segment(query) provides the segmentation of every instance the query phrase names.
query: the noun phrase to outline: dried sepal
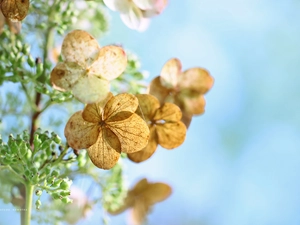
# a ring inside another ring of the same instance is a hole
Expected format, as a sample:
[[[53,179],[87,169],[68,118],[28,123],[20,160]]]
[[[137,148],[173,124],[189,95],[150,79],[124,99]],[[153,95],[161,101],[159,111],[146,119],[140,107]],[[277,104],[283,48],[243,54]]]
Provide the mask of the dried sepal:
[[[128,157],[130,160],[138,163],[146,160],[151,157],[156,150],[159,143],[163,148],[171,149],[177,147],[183,143],[185,139],[186,133],[186,128],[184,124],[180,121],[182,115],[179,107],[174,104],[170,103],[166,103],[161,106],[160,107],[159,102],[154,96],[146,94],[140,94],[136,95],[139,101],[139,107],[137,110],[137,114],[146,120],[150,129],[150,139],[147,146],[140,151],[133,153],[129,153]]]
[[[61,53],[64,61],[57,64],[52,71],[50,80],[54,88],[61,91],[65,91],[70,90],[78,100],[84,103],[92,103],[100,101],[106,98],[107,94],[109,93],[110,85],[109,81],[121,75],[121,73],[125,70],[127,63],[127,58],[123,48],[116,46],[108,46],[101,48],[100,47],[95,39],[87,32],[80,30],[75,30],[69,33],[68,33],[63,42],[62,47],[62,51]]]
[[[2,0],[0,3],[0,7],[3,14],[6,18],[14,22],[20,21],[24,19],[27,16],[29,8],[30,2],[29,0]]]
[[[213,85],[214,81],[213,77],[209,73],[208,71],[202,68],[192,68],[187,70],[183,72],[181,70],[181,64],[179,60],[174,58],[166,62],[162,69],[160,76],[153,79],[149,86],[149,93],[157,97],[161,104],[165,102],[170,102],[175,104],[180,107],[183,114],[182,120],[187,127],[189,126],[193,115],[199,115],[205,112],[205,100],[203,95],[209,91]]]
[[[118,160],[121,152],[130,153],[138,151],[147,145],[149,137],[149,130],[147,125],[143,119],[134,113],[138,106],[138,101],[136,97],[130,94],[120,94],[114,97],[110,92],[103,101],[87,105],[84,110],[76,113],[71,117],[66,126],[65,131],[65,135],[70,146],[77,149],[88,148],[88,153],[93,163],[99,168],[108,169],[112,168]]]
[[[153,183],[149,182],[144,178],[137,183],[131,190],[129,190],[122,206],[114,211],[109,211],[110,214],[115,215],[120,213],[127,209],[131,208],[132,210],[130,212],[131,220],[130,224],[138,224],[138,225],[142,224],[146,217],[149,212],[150,208],[155,204],[164,200],[170,196],[172,191],[171,187],[164,183],[159,182],[157,183]]]

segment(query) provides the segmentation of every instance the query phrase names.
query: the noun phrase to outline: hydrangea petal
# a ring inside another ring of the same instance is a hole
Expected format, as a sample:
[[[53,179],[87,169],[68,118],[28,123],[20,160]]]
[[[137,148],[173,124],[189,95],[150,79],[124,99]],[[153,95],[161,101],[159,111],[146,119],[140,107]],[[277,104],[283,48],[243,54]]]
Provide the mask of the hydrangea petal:
[[[82,111],[79,111],[74,114],[71,117],[68,121],[65,128],[64,133],[68,143],[72,148],[78,150],[87,148],[94,144],[97,140],[99,133],[97,124],[86,122],[82,117]]]
[[[143,224],[148,213],[150,208],[148,204],[145,202],[143,198],[137,198],[134,202],[133,208],[130,211],[130,215],[129,222],[130,220],[130,225],[139,225]]]
[[[157,98],[152,95],[146,94],[139,94],[135,96],[138,98],[139,104],[139,105],[136,112],[139,116],[147,121],[147,122],[152,120],[156,111],[160,106],[160,104]]]
[[[157,0],[132,0],[137,6],[139,8],[143,10],[151,9],[153,8],[156,1]]]
[[[51,72],[51,75],[50,80],[54,88],[61,91],[66,91],[71,90],[73,86],[78,80],[78,79],[84,75],[84,71],[78,64],[74,63],[63,63],[59,62],[53,69]]]
[[[83,119],[89,122],[96,123],[100,123],[98,122],[102,121],[102,115],[104,107],[109,99],[113,97],[112,93],[110,92],[109,92],[106,98],[103,100],[99,102],[91,104],[87,104],[82,113],[82,115]]]
[[[206,103],[203,95],[195,92],[191,92],[187,91],[188,92],[182,91],[177,96],[177,98],[175,102],[176,104],[176,101],[180,101],[183,106],[183,112],[185,113],[197,115],[203,114],[205,111],[205,107]]]
[[[97,42],[97,40],[88,33],[82,30],[75,30],[69,33],[68,33],[64,40],[62,44],[62,51],[61,53],[65,62],[74,62],[78,64],[83,67],[90,66],[98,58],[100,47]]]
[[[6,18],[14,22],[20,21],[24,19],[27,15],[29,9],[30,3],[30,1],[28,0],[1,0],[0,6],[3,14]]]
[[[141,150],[127,155],[130,160],[137,163],[142,162],[148,159],[153,155],[156,150],[158,145],[157,140],[157,138],[155,128],[154,126],[151,126],[149,130],[150,130],[150,136],[149,141],[146,147]]]
[[[115,145],[112,145],[106,142],[108,141],[106,140],[113,139],[115,144],[119,141],[118,140],[116,136],[112,135],[112,132],[107,129],[103,128],[100,128],[100,133],[98,137],[97,141],[95,144],[88,148],[88,154],[93,164],[99,168],[106,169],[111,169],[117,162],[120,156],[120,154],[117,150],[112,147]],[[120,143],[116,145],[114,146],[119,146],[120,144]]]
[[[204,94],[209,90],[210,90],[214,82],[214,80],[207,70],[200,68],[192,68],[185,71],[185,72],[180,75],[178,85],[181,90],[186,89],[193,90],[198,92],[202,94]]]
[[[154,0],[155,4],[154,2],[153,7],[143,11],[143,16],[148,18],[156,16],[162,13],[165,8],[166,8],[168,1],[166,0]]]
[[[94,76],[84,76],[80,78],[79,78],[72,88],[72,91],[75,97],[80,101],[87,104],[89,103],[93,103],[105,99],[108,93],[109,93],[110,85],[108,81]]]
[[[164,200],[170,196],[172,192],[172,190],[170,186],[164,183],[159,183],[149,183],[146,189],[144,189],[143,194],[144,201],[146,201],[148,205],[152,205],[158,202],[160,202]]]
[[[119,94],[113,97],[106,103],[103,116],[103,120],[104,120],[108,121],[106,122],[113,121],[114,118],[112,118],[116,115],[121,112],[127,112],[134,113],[136,110],[138,106],[138,100],[134,95],[126,93],[122,93],[124,94]]]
[[[182,116],[182,115],[181,111],[179,107],[172,103],[165,103],[157,110],[153,118],[153,120],[160,121],[158,120],[163,120],[167,122],[172,121],[170,122],[175,122],[180,120]]]
[[[91,66],[89,69],[89,73],[106,79],[108,80],[112,80],[116,78],[121,75],[124,70],[126,69],[127,63],[127,57],[125,51],[120,47],[110,45],[112,46],[106,46],[100,49],[99,55],[97,59]]]
[[[162,69],[160,76],[160,78],[162,86],[166,87],[167,88],[174,88],[177,86],[180,73],[181,73],[181,64],[180,60],[176,58],[173,58],[168,61],[165,64]]]
[[[135,30],[139,30],[142,22],[143,17],[142,12],[142,11],[133,4],[131,4],[131,7],[130,7],[128,12],[120,15],[121,18],[125,25],[131,29]]]
[[[159,124],[156,125],[156,130],[158,138],[158,143],[163,147],[167,149],[172,149],[179,146],[184,142],[186,134],[186,126],[180,121],[176,122]]]
[[[184,113],[183,112],[181,120],[185,125],[187,129],[188,129],[191,123],[193,115],[192,114]]]
[[[155,78],[154,78],[151,82],[149,86],[149,91],[148,89],[149,94],[153,95],[154,96],[159,100],[160,104],[162,104],[164,103],[166,98],[168,97],[171,90],[166,88],[162,84],[159,76]]]
[[[106,122],[106,124],[119,139],[120,140],[122,152],[127,153],[132,153],[138,151],[142,149],[147,145],[149,137],[149,130],[147,125],[143,119],[136,114],[134,113],[128,118],[124,120],[113,122]]]
[[[114,11],[118,11],[122,13],[126,13],[130,10],[129,9],[131,3],[130,0],[103,0],[104,4],[110,9]]]

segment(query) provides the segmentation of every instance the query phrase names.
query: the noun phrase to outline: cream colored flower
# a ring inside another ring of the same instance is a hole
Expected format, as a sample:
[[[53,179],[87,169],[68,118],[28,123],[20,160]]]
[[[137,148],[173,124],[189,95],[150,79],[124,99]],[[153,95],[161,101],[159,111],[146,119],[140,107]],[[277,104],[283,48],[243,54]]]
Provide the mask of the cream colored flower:
[[[59,62],[51,72],[51,82],[55,89],[62,91],[72,91],[74,96],[80,101],[84,103],[93,103],[105,99],[110,90],[110,85],[109,81],[114,79],[121,75],[125,69],[127,64],[127,58],[123,48],[116,46],[106,46],[101,49],[96,40],[87,32],[80,30],[74,30],[67,35],[63,41],[61,54],[63,58],[63,62]]]
[[[142,31],[146,30],[150,22],[149,18],[153,17],[160,14],[165,8],[167,4],[167,0],[104,0],[104,2],[108,8],[112,9],[111,10],[120,12],[121,18],[125,25],[131,29]]]

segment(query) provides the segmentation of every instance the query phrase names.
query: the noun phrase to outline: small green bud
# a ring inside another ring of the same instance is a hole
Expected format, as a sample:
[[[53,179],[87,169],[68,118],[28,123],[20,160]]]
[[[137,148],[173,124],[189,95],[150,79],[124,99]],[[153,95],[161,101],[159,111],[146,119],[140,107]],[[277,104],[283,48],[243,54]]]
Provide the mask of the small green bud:
[[[37,196],[41,196],[43,191],[39,189],[35,191],[35,193]]]
[[[60,144],[61,143],[61,139],[58,135],[53,132],[51,134],[52,139],[56,144]]]
[[[50,177],[47,179],[47,183],[52,185],[54,183],[55,179],[55,177]]]
[[[30,54],[27,59],[27,61],[28,65],[32,68],[35,67],[35,60],[34,59]]]
[[[53,140],[49,139],[45,141],[44,140],[40,147],[42,150],[50,149],[50,144],[51,146],[52,141]]]
[[[32,152],[30,149],[28,152],[27,150],[26,156],[25,154],[26,159],[30,161],[32,156]]]
[[[36,67],[36,72],[37,76],[40,76],[42,73],[44,69],[43,63],[38,63]]]
[[[55,192],[51,194],[52,198],[55,199],[60,199],[61,197],[59,193]]]
[[[68,180],[70,181],[64,180],[60,183],[60,188],[63,190],[69,190],[69,189],[71,185],[72,181]]]
[[[56,179],[52,185],[50,186],[54,188],[55,188],[59,187],[61,182],[62,182],[62,179]]]
[[[31,178],[32,176],[32,172],[30,170],[26,169],[25,171],[25,175],[27,178]]]
[[[18,148],[17,144],[15,140],[12,140],[10,143],[10,147],[11,151],[13,154],[17,154],[18,152]]]
[[[72,203],[72,200],[70,198],[66,197],[62,197],[61,200],[62,202],[66,204],[71,203]]]
[[[25,45],[24,43],[22,50],[23,54],[28,55],[29,55],[30,51],[30,45],[26,43]]]
[[[38,199],[35,203],[36,209],[39,210],[41,205],[41,201]]]
[[[51,174],[51,176],[56,177],[58,177],[60,174],[61,173],[57,170],[53,170]]]
[[[50,175],[51,171],[51,168],[50,167],[46,167],[45,169],[45,173],[47,176]]]
[[[70,195],[70,191],[62,191],[61,193],[60,191],[60,195],[64,197],[69,196]]]
[[[34,150],[37,151],[38,151],[42,142],[40,139],[39,135],[36,133],[34,135],[33,145],[34,143]]]

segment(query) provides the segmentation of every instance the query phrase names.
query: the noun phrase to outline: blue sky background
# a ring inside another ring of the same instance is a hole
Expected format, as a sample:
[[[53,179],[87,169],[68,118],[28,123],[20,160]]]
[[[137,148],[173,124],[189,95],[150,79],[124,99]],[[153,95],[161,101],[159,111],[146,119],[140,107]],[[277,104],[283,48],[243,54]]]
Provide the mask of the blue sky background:
[[[160,73],[162,66],[169,58],[176,57],[180,59],[184,69],[198,66],[208,69],[216,81],[212,89],[206,96],[207,104],[204,116],[195,117],[188,131],[185,143],[180,147],[172,151],[158,149],[151,159],[138,165],[129,162],[127,168],[129,179],[133,183],[145,176],[154,181],[165,181],[173,186],[173,194],[168,200],[157,205],[149,216],[149,225],[163,224],[182,225],[269,225],[300,224],[300,152],[300,47],[299,43],[300,33],[300,2],[295,0],[282,1],[260,0],[232,0],[224,1],[216,0],[186,1],[172,0],[163,14],[153,19],[149,29],[142,33],[129,30],[123,25],[117,13],[113,13],[111,30],[102,43],[121,43],[139,55],[144,69],[150,72],[150,80]],[[124,224],[124,214],[112,219],[113,224]]]
[[[118,13],[112,13],[110,33],[100,40],[101,44],[121,43],[125,48],[137,53],[141,60],[143,69],[150,72],[149,81],[158,74],[166,61],[174,56],[180,59],[184,69],[195,67],[203,67],[209,70],[215,81],[213,88],[206,96],[207,104],[205,114],[194,118],[188,131],[186,140],[182,146],[171,151],[160,148],[148,161],[137,165],[126,160],[126,170],[131,186],[141,178],[146,177],[150,180],[166,182],[172,186],[174,192],[169,199],[155,206],[149,217],[148,225],[166,224],[175,225],[294,225],[300,224],[300,90],[300,13],[300,1],[294,0],[229,0],[225,1],[215,0],[191,0],[187,1],[169,0],[169,5],[161,15],[153,19],[148,30],[142,33],[130,30],[120,20]],[[100,214],[96,213],[80,224],[100,224]],[[112,224],[125,224],[127,213],[112,218]],[[6,214],[11,218],[12,213]]]

